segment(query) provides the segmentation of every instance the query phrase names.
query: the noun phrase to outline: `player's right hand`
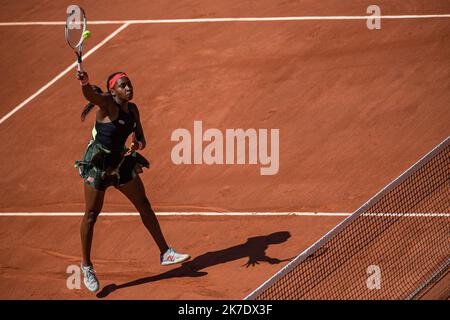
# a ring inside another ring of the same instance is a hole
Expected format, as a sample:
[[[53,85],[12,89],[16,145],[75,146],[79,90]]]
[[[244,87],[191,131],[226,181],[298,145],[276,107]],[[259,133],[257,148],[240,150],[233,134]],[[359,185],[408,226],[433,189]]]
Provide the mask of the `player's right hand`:
[[[83,71],[77,71],[77,75],[76,76],[79,81],[80,79],[80,83],[83,87],[86,86],[89,82],[89,78],[87,73]]]
[[[78,80],[83,81],[84,81],[88,79],[88,74],[86,72],[82,71],[77,71],[77,72],[76,76]]]

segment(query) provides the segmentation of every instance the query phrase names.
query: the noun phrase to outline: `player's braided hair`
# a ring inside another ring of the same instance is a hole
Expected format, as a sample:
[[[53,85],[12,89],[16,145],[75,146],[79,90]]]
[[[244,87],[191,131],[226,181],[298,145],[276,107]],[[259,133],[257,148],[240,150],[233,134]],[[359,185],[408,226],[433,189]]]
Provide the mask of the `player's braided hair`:
[[[101,88],[97,86],[93,85],[91,85],[91,86],[95,93],[100,94],[110,95],[109,81],[117,74],[122,73],[124,72],[116,72],[110,75],[109,75],[106,81],[106,88],[107,88],[106,92],[103,92]],[[81,114],[81,121],[84,121],[89,112],[92,110],[95,105],[91,102],[89,102],[83,109],[82,113]]]

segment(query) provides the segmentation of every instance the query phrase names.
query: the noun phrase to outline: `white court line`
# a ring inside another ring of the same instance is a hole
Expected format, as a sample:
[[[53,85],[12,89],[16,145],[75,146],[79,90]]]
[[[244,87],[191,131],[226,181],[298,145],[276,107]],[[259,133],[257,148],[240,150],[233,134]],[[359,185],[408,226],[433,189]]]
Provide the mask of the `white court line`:
[[[156,212],[156,216],[330,216],[350,216],[351,213],[316,212]],[[0,216],[12,216],[35,217],[46,217],[44,216],[56,217],[83,216],[85,212],[0,212]],[[365,213],[360,216],[391,217],[450,217],[450,213],[372,213]],[[139,216],[139,213],[135,212],[102,212],[100,216]]]
[[[76,61],[42,87],[32,95],[29,97],[0,119],[0,124],[1,124],[26,105],[40,94],[46,90],[58,80],[66,74],[77,66],[77,62]],[[90,56],[90,55],[96,51],[120,32],[126,28],[129,24],[125,24],[121,26],[102,41],[90,50],[85,54],[83,56],[83,60]]]
[[[88,25],[122,24],[162,24],[185,23],[210,23],[233,22],[263,22],[286,21],[310,21],[341,20],[363,20],[380,18],[381,19],[421,19],[444,18],[450,18],[450,14],[432,14],[430,15],[399,15],[363,16],[302,16],[280,17],[254,17],[232,18],[203,18],[181,19],[158,19],[136,20],[114,20],[92,21],[88,21]],[[0,26],[28,26],[45,25],[49,26],[60,25],[65,25],[66,21],[40,21],[34,22],[30,21],[28,22],[1,22]]]
[[[351,213],[311,212],[156,212],[156,216],[349,216]],[[20,216],[31,217],[54,216],[83,216],[85,212],[14,212],[0,212],[0,216]],[[139,213],[135,212],[114,213],[108,212],[101,212],[100,216],[139,216]]]

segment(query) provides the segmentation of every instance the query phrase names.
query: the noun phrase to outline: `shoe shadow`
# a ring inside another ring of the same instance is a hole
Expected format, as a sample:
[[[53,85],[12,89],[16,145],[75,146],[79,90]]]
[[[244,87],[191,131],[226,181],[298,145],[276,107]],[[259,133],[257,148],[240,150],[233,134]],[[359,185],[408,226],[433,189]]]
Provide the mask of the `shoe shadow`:
[[[267,235],[248,238],[246,242],[242,244],[224,249],[205,253],[192,260],[185,262],[179,267],[157,275],[142,278],[118,285],[112,284],[105,286],[96,296],[103,299],[113,292],[120,289],[131,287],[170,278],[183,277],[200,277],[209,274],[202,270],[217,265],[248,257],[248,262],[242,266],[248,267],[254,266],[260,262],[265,262],[271,264],[276,264],[294,259],[294,257],[280,260],[280,259],[268,257],[265,252],[269,245],[282,243],[288,240],[291,236],[289,232],[285,231],[281,231]]]

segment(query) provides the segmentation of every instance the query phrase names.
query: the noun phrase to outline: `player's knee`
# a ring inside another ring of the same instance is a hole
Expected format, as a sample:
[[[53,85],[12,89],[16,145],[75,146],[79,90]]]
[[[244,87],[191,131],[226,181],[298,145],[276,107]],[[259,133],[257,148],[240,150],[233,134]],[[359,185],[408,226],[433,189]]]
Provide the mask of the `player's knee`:
[[[153,210],[150,202],[146,197],[140,201],[139,202],[136,206],[136,207],[140,213],[146,213],[153,212]]]
[[[150,208],[151,208],[151,204],[148,198],[146,196],[143,201],[144,205]]]
[[[150,202],[147,197],[143,197],[137,201],[136,206],[137,208],[142,209],[151,209],[151,205]]]
[[[97,210],[87,210],[85,213],[85,218],[89,224],[95,224],[95,223],[100,212]]]

